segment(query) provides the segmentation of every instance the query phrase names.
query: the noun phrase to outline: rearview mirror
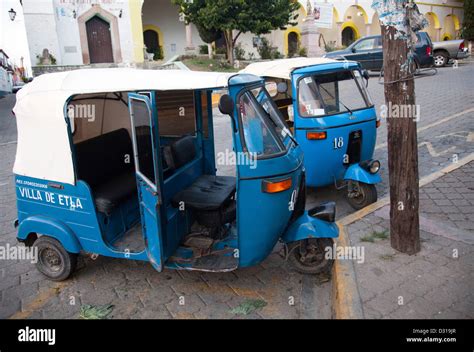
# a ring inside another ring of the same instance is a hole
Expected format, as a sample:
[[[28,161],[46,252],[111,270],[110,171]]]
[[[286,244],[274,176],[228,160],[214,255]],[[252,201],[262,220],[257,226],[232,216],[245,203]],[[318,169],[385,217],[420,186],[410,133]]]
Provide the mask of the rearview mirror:
[[[362,75],[367,81],[370,77],[369,73],[367,69],[363,69],[362,71]]]
[[[286,82],[279,82],[277,85],[277,89],[278,93],[282,94],[287,92],[288,88],[288,86]]]
[[[228,94],[225,94],[220,97],[218,106],[221,113],[227,115],[232,115],[234,108],[234,103],[232,99]]]
[[[363,78],[367,79],[366,80],[366,87],[368,86],[368,82],[370,77],[368,70],[364,69],[363,69],[361,73],[362,73]]]

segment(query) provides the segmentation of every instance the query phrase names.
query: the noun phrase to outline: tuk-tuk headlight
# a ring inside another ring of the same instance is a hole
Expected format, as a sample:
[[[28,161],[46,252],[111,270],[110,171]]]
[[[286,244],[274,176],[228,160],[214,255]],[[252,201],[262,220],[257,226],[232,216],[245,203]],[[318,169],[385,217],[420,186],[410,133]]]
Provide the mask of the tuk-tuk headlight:
[[[380,162],[377,160],[373,160],[375,161],[372,161],[369,168],[369,172],[373,174],[376,174],[380,169]]]
[[[375,174],[379,172],[380,168],[380,162],[377,160],[368,160],[370,161],[366,161],[359,163],[360,166],[372,174]]]

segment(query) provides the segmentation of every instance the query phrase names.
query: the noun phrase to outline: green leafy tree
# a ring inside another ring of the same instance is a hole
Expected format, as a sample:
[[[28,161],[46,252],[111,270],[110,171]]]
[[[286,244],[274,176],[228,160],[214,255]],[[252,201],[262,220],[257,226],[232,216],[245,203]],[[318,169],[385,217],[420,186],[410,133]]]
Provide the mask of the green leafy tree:
[[[286,29],[286,25],[296,25],[297,14],[300,4],[294,0],[192,0],[173,0],[174,3],[181,7],[181,12],[184,14],[186,23],[194,23],[200,32],[217,33],[223,33],[226,43],[227,56],[230,63],[234,65],[234,48],[239,37],[242,33],[249,32],[259,35],[265,34],[275,29]],[[207,38],[202,38],[205,43]]]
[[[220,31],[212,28],[206,28],[199,24],[195,24],[201,39],[206,43],[210,44],[215,41],[219,39],[220,35]]]
[[[462,27],[462,37],[467,40],[472,41],[474,41],[474,0],[464,0],[464,17]]]

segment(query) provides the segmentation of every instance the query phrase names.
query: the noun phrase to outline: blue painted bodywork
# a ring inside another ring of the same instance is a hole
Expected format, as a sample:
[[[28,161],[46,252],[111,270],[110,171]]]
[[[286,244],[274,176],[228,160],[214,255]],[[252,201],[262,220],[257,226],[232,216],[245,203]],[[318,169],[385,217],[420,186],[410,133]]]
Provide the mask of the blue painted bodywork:
[[[351,180],[360,182],[368,184],[375,184],[381,182],[381,178],[379,174],[378,173],[374,174],[372,174],[363,168],[358,164],[354,164],[350,166],[349,166],[344,176],[344,180]]]
[[[362,131],[362,143],[360,153],[360,161],[372,159],[376,143],[376,112],[374,106],[349,112],[319,117],[303,117],[299,114],[298,103],[298,84],[301,79],[308,76],[350,69],[355,70],[360,68],[356,62],[336,62],[300,68],[293,71],[291,80],[292,88],[294,120],[294,135],[305,155],[305,164],[307,185],[313,187],[320,187],[333,184],[337,181],[350,179],[362,182],[366,179],[373,180],[381,178],[379,176],[369,177],[360,172],[349,171],[354,164],[350,165],[343,162],[346,155],[348,139],[351,132]],[[307,132],[326,132],[327,138],[322,140],[307,140]],[[334,139],[343,138],[344,148],[334,148]]]
[[[328,222],[309,216],[306,210],[303,215],[302,215],[291,224],[282,238],[285,243],[289,243],[301,240],[312,238],[338,238],[338,228],[336,224]]]
[[[139,220],[138,206],[133,210],[125,204],[120,207],[111,215],[109,220],[105,221],[96,211],[89,185],[82,181],[78,181],[75,186],[42,180],[16,175],[15,179],[19,227],[17,236],[18,240],[26,240],[31,233],[51,236],[61,242],[64,247],[74,253],[81,251],[112,257],[142,260],[148,260],[146,252],[134,253],[127,253],[116,250],[112,244],[136,224]]]
[[[212,91],[195,91],[197,132],[194,137],[197,151],[195,158],[170,174],[164,172],[160,148],[173,142],[175,137],[161,137],[158,132],[157,102],[154,94],[129,94],[129,106],[138,103],[145,103],[151,116],[150,127],[152,142],[155,180],[150,180],[136,169],[137,196],[120,204],[110,215],[97,212],[92,191],[86,182],[78,179],[74,185],[36,179],[19,175],[15,175],[18,215],[18,240],[25,241],[33,234],[50,236],[57,239],[71,253],[87,252],[110,257],[149,261],[158,272],[165,268],[193,270],[192,264],[185,261],[194,255],[191,249],[182,246],[183,238],[190,233],[195,217],[192,210],[175,208],[171,203],[173,196],[193,183],[202,175],[216,175],[212,114]],[[296,199],[300,186],[304,187],[303,149],[286,136],[284,141],[285,151],[267,158],[258,159],[255,165],[244,163],[237,164],[236,187],[237,217],[235,223],[225,225],[227,233],[225,238],[214,243],[212,249],[221,252],[223,256],[233,256],[238,259],[236,266],[245,267],[258,264],[270,254],[279,239],[288,242],[317,237],[337,237],[337,229],[334,224],[309,217],[305,211],[298,219],[293,219],[293,204]],[[139,252],[122,251],[113,246],[135,226],[141,226],[146,248]],[[229,80],[229,94],[236,102],[242,92],[264,84],[263,80],[251,75],[236,75]],[[246,154],[237,102],[232,116],[234,152]],[[291,188],[278,193],[266,193],[261,189],[264,181],[274,182],[291,178]],[[203,112],[200,108],[202,99],[207,99],[207,121],[203,119]],[[72,153],[74,154],[74,146],[70,135]],[[185,262],[178,264],[177,258]]]
[[[280,239],[295,237],[294,230],[289,230],[288,227],[293,211],[290,206],[292,199],[298,191],[304,171],[303,162],[303,152],[301,147],[287,140],[285,144],[287,149],[283,154],[264,159],[257,159],[257,167],[242,163],[237,166],[237,224],[239,244],[239,266],[245,267],[257,264],[266,258]],[[262,191],[262,182],[283,180],[291,178],[292,184],[290,189],[282,192],[269,194]],[[248,88],[241,84],[230,85],[229,92],[236,103],[234,114],[235,123],[241,126],[240,115],[238,111],[238,99],[243,90]],[[244,140],[240,129],[233,134],[235,151],[244,153]],[[337,237],[337,233],[325,231],[324,221],[319,228],[322,232],[319,237],[326,237],[325,233]],[[301,239],[310,238],[311,234],[301,232],[297,235]],[[304,223],[307,219],[305,214],[295,220]],[[326,226],[332,227],[331,223]]]
[[[135,143],[136,139],[134,135],[135,123],[135,118],[133,115],[133,108],[135,104],[145,104],[149,113],[148,126],[150,129],[150,134],[154,168],[153,173],[154,179],[150,180],[143,174],[139,170],[137,166],[139,162],[137,158],[135,160],[138,197],[142,230],[145,244],[145,249],[150,262],[157,271],[162,271],[163,267],[163,246],[162,211],[160,203],[160,193],[163,188],[160,175],[161,165],[161,159],[159,158],[160,140],[158,130],[157,110],[155,100],[155,94],[140,95],[140,94],[129,93],[129,110],[131,118],[132,138]]]

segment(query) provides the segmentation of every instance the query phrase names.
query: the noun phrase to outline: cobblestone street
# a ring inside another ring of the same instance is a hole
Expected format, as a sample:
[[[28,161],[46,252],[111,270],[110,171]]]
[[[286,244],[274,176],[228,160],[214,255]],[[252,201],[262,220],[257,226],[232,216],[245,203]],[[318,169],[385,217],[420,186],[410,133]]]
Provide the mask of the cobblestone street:
[[[37,272],[33,264],[24,261],[0,260],[0,318],[78,318],[83,305],[113,305],[111,318],[332,318],[331,283],[319,278],[304,276],[289,269],[276,247],[272,255],[259,266],[228,273],[204,273],[166,270],[159,274],[147,263],[100,257],[96,259],[81,257],[79,268],[72,278],[60,284],[48,281]],[[421,207],[422,252],[414,256],[395,253],[385,235],[376,236],[388,229],[387,206],[346,227],[353,245],[365,246],[365,263],[355,265],[365,313],[367,318],[474,318],[474,161],[420,188]],[[416,101],[420,106],[421,117],[418,128],[420,178],[431,174],[474,152],[474,62],[466,61],[457,68],[445,67],[434,76],[422,75],[416,81]],[[12,223],[17,217],[12,169],[16,150],[16,121],[11,112],[15,98],[10,95],[0,101],[0,246],[16,245],[16,232]],[[344,192],[328,187],[308,190],[307,209],[327,199],[337,201],[337,220],[353,212],[344,198]],[[379,199],[388,193],[386,125],[384,120],[379,130],[375,157],[381,161],[383,182],[378,185]],[[216,151],[232,150],[230,124],[227,117],[215,114]],[[369,89],[377,109],[384,103],[383,86],[377,83],[378,77],[371,76]],[[258,305],[248,314],[239,314],[236,309],[247,304]],[[233,174],[232,167],[218,165],[219,174]]]

